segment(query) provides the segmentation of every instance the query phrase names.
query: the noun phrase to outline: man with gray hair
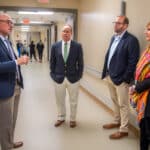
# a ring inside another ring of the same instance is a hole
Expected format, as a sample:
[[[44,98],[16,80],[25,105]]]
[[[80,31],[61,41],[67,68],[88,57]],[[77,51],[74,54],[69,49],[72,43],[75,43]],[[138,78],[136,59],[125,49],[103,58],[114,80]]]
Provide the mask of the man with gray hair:
[[[56,99],[58,114],[58,118],[55,124],[55,128],[60,126],[65,122],[66,116],[66,109],[65,102],[66,94],[66,90],[68,90],[70,103],[70,127],[72,128],[76,127],[76,116],[78,101],[79,86],[80,80],[83,74],[83,52],[81,44],[78,43],[72,40],[71,41],[72,31],[72,27],[69,25],[64,25],[62,31],[61,36],[62,34],[62,40],[54,44],[51,49],[50,68],[51,72],[51,76],[54,81],[55,85],[55,91]]]
[[[23,142],[18,142],[14,143],[13,141],[14,135],[14,131],[17,117],[19,101],[21,92],[21,88],[23,88],[23,80],[20,68],[20,65],[27,64],[28,62],[28,57],[26,56],[22,56],[18,58],[17,58],[15,54],[11,43],[8,39],[8,37],[10,34],[13,28],[13,22],[11,18],[8,14],[2,13],[4,14],[0,14],[0,138],[1,150],[10,150],[13,148],[17,148],[23,145]]]

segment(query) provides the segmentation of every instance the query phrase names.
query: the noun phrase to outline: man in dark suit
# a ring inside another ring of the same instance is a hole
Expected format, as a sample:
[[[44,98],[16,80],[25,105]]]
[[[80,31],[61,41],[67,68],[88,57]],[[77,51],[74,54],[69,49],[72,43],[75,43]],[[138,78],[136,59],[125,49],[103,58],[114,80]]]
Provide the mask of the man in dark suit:
[[[65,104],[66,90],[67,89],[69,94],[70,102],[70,127],[72,128],[76,127],[76,116],[79,87],[79,80],[81,79],[83,72],[83,53],[82,48],[80,44],[76,42],[71,40],[72,32],[72,27],[69,25],[65,25],[62,30],[62,41],[60,41],[54,44],[51,49],[50,68],[51,72],[51,76],[55,83],[55,88],[56,100],[58,112],[58,119],[55,124],[55,127],[57,127],[61,125],[61,124],[65,122],[66,112]]]
[[[11,43],[7,38],[8,36],[11,32],[13,27],[13,23],[11,18],[9,15],[5,14],[0,14],[0,139],[1,149],[4,150],[10,150],[13,148],[17,148],[23,145],[23,142],[19,142],[13,143],[15,125],[16,123],[18,108],[19,100],[21,91],[20,90],[21,86],[23,89],[23,80],[20,69],[20,65],[27,64],[28,60],[28,56],[23,56],[19,58],[17,58],[13,50]]]
[[[44,45],[41,39],[37,44],[36,49],[37,47],[39,58],[39,62],[42,63],[43,53],[44,47]]]
[[[114,24],[114,30],[116,34],[113,36],[109,47],[106,55],[105,60],[102,76],[102,79],[106,77],[107,82],[111,97],[112,100],[114,104],[114,122],[107,124],[104,125],[103,128],[108,129],[119,127],[119,131],[115,133],[110,135],[110,139],[119,139],[123,137],[128,136],[128,123],[129,117],[128,115],[129,111],[128,92],[129,84],[133,81],[135,68],[139,57],[139,44],[137,38],[131,34],[127,32],[127,30],[129,22],[128,18],[125,16],[118,16],[115,22],[113,22]]]

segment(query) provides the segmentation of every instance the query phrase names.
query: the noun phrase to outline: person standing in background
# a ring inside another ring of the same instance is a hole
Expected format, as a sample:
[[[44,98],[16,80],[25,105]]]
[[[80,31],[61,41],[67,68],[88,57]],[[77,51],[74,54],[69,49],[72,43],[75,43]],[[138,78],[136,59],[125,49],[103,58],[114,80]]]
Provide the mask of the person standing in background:
[[[32,63],[32,57],[33,55],[36,62],[37,60],[35,50],[35,46],[34,41],[31,41],[30,46],[29,44],[30,54],[30,60]]]
[[[25,40],[24,43],[21,49],[21,53],[22,55],[26,55],[29,56],[29,48]]]
[[[114,24],[114,30],[115,34],[112,38],[107,53],[105,57],[105,61],[102,74],[102,79],[106,78],[106,82],[107,81],[110,94],[112,100],[114,105],[114,121],[111,123],[103,125],[104,130],[105,129],[110,129],[119,127],[119,131],[118,131],[114,133],[109,136],[110,139],[119,139],[128,136],[128,132],[129,112],[129,100],[128,95],[129,89],[129,85],[134,79],[134,73],[139,56],[139,43],[136,37],[129,33],[127,30],[129,23],[129,19],[125,16],[118,16],[115,21]]]
[[[62,30],[62,41],[57,42],[53,45],[52,46],[51,50],[50,67],[50,73],[55,85],[55,91],[56,99],[58,114],[58,118],[55,124],[55,128],[61,125],[65,122],[66,112],[65,100],[66,96],[66,89],[68,90],[70,102],[70,127],[72,128],[76,127],[76,116],[78,101],[79,86],[79,82],[82,76],[83,72],[83,53],[82,49],[81,44],[78,43],[72,40],[71,41],[72,31],[72,27],[69,25],[65,25]]]
[[[18,57],[22,56],[21,55],[21,50],[23,45],[19,39],[16,45],[18,53]]]
[[[28,62],[28,57],[26,56],[22,56],[18,58],[16,56],[13,49],[11,42],[7,38],[10,34],[13,28],[13,22],[11,18],[8,14],[2,13],[0,15],[0,140],[1,150],[12,150],[13,148],[17,148],[22,146],[24,142],[15,142],[14,144],[14,133],[16,122],[18,111],[18,107],[20,99],[21,89],[22,87],[23,89],[23,80],[20,68],[20,65],[27,64]]]
[[[44,45],[41,39],[37,44],[37,48],[39,57],[39,62],[42,63],[42,59],[43,55]]]

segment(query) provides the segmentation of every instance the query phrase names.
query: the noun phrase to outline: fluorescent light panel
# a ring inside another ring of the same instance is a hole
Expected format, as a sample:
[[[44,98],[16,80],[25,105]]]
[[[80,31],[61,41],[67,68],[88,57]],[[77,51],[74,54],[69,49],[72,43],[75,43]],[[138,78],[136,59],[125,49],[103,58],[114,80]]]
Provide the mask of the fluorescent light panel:
[[[28,11],[19,11],[18,14],[26,14],[39,15],[50,15],[54,14],[54,12],[50,12],[42,11],[44,12],[40,11],[35,12],[33,11],[34,12]]]
[[[29,21],[29,24],[44,24],[44,22],[40,21]],[[23,23],[25,22],[21,21],[22,24],[25,24]]]
[[[28,26],[21,26],[21,31],[29,31],[30,29],[30,27]]]
[[[30,23],[37,24],[43,24],[45,22],[39,21],[30,21]]]
[[[30,31],[30,29],[21,29],[21,31]]]
[[[31,28],[28,26],[21,26],[21,28],[27,29]]]

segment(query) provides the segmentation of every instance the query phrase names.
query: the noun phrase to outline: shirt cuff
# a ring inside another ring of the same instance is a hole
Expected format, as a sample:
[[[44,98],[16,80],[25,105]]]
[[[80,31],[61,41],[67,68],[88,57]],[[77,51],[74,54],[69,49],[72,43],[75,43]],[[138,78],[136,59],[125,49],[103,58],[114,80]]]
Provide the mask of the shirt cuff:
[[[17,60],[15,60],[16,66],[18,65]]]

